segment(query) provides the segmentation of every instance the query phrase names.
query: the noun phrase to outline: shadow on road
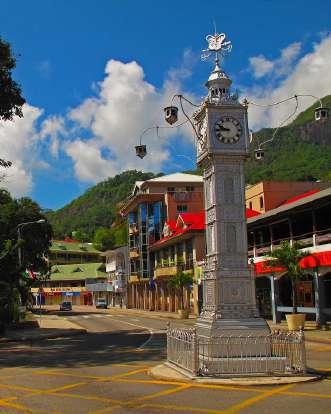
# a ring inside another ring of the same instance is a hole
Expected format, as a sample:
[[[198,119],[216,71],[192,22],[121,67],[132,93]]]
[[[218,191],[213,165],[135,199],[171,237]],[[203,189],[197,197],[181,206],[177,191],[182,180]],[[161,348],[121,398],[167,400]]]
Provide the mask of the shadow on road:
[[[149,362],[158,361],[164,358],[165,352],[165,347],[153,347],[151,341],[149,346],[143,349],[138,348],[149,338],[149,334],[140,330],[131,330],[129,331],[121,330],[113,332],[89,333],[82,335],[62,338],[41,340],[30,342],[0,345],[0,368],[11,367],[46,367],[54,368],[59,367],[94,366],[112,364],[112,363]],[[155,334],[153,338],[156,342],[161,341],[165,344],[164,334]]]

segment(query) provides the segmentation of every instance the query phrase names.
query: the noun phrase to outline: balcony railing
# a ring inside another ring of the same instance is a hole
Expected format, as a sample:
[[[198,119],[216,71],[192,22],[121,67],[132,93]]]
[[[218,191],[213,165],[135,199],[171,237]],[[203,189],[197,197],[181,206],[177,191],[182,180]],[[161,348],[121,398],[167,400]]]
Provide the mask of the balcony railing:
[[[284,241],[288,241],[291,243],[297,242],[304,248],[306,248],[317,247],[315,246],[331,243],[331,229],[326,229],[312,233],[314,232],[305,233],[298,235],[292,236],[292,238],[287,236],[279,239],[273,239],[272,242],[264,242],[255,244],[255,246],[251,244],[248,247],[248,256],[253,257],[263,256],[269,251],[271,251],[278,246]]]

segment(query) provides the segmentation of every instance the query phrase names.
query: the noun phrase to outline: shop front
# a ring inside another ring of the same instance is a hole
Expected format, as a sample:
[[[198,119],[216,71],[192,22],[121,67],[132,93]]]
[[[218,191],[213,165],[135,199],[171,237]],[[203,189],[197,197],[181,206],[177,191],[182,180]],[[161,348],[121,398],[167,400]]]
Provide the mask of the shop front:
[[[85,287],[55,287],[43,288],[41,293],[40,288],[32,288],[31,292],[34,298],[34,305],[39,306],[40,304],[45,305],[59,305],[65,301],[70,301],[74,305],[87,305],[92,304],[92,296],[91,292],[87,291]]]

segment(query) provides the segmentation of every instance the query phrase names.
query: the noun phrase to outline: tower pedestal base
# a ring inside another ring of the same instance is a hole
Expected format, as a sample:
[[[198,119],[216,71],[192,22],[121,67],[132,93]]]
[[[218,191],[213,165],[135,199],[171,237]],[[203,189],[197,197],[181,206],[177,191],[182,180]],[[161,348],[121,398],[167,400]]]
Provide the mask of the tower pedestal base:
[[[270,329],[266,321],[262,318],[232,319],[223,319],[213,320],[202,318],[198,318],[196,325],[197,334],[200,345],[200,352],[207,358],[267,357],[271,355]]]

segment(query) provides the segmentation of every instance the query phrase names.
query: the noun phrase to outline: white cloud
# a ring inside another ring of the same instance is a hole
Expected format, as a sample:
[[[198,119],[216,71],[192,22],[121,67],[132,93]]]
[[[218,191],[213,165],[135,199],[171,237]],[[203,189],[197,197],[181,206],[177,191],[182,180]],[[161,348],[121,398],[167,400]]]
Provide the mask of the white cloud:
[[[331,76],[331,35],[329,37],[322,39],[320,43],[315,44],[312,52],[308,53],[299,59],[297,63],[292,67],[291,64],[299,52],[300,48],[298,43],[294,43],[287,48],[283,50],[281,55],[282,65],[278,65],[278,75],[285,67],[287,62],[287,73],[282,79],[275,84],[275,79],[272,79],[262,87],[259,85],[254,85],[243,92],[249,100],[261,104],[266,104],[278,101],[297,94],[306,94],[321,97],[330,94]],[[269,126],[277,127],[294,110],[295,104],[294,100],[289,102],[266,110],[252,106],[249,107],[249,114],[250,126],[254,129]],[[298,113],[305,109],[313,103],[313,99],[309,98],[299,98],[299,106]]]
[[[61,135],[66,137],[67,133],[65,125],[65,122],[63,118],[59,116],[50,116],[44,120],[41,126],[40,134],[40,138],[45,139],[43,138],[50,137],[50,151],[53,157],[57,158],[59,153],[59,139]]]
[[[37,159],[37,149],[39,138],[37,133],[35,124],[37,120],[43,112],[38,108],[25,104],[23,108],[24,118],[15,118],[14,121],[0,122],[0,145],[1,151],[0,156],[5,159],[12,161],[13,165],[5,171],[1,169],[1,173],[5,173],[5,179],[1,181],[0,186],[6,188],[15,196],[20,196],[28,194],[31,190],[33,184],[32,173],[34,168],[40,168],[41,164]]]
[[[257,56],[249,58],[250,65],[256,78],[260,78],[273,71],[274,66],[274,62],[267,59],[262,55]]]
[[[99,85],[99,95],[95,98],[88,98],[78,107],[71,110],[68,117],[82,128],[89,128],[93,138],[84,142],[78,139],[66,144],[66,152],[73,160],[76,177],[80,180],[94,182],[125,170],[134,168],[157,172],[162,170],[162,164],[168,160],[170,156],[168,146],[171,139],[180,132],[176,129],[162,129],[157,137],[156,129],[143,136],[142,143],[146,144],[148,155],[142,160],[136,157],[134,147],[139,144],[139,137],[144,129],[157,125],[165,125],[163,118],[163,107],[168,105],[173,94],[180,90],[181,80],[190,76],[190,63],[192,56],[188,50],[184,55],[184,63],[180,68],[171,70],[160,92],[144,79],[143,69],[135,62],[125,63],[113,60],[108,61],[105,70],[106,74],[105,78]],[[104,149],[112,155],[105,157],[101,156]],[[185,128],[181,134],[188,136]]]
[[[301,42],[294,42],[285,48],[281,50],[280,57],[276,59],[272,60],[268,60],[264,55],[260,55],[253,57],[249,59],[250,66],[256,79],[261,78],[267,75],[272,75],[275,77],[279,77],[285,75],[290,72],[293,64],[299,55],[301,50]]]
[[[108,161],[102,158],[101,152],[95,142],[91,141],[89,142],[85,142],[79,139],[78,139],[73,142],[68,144],[66,148],[67,154],[73,159],[74,163],[75,174],[81,181],[85,181],[90,182],[99,181],[106,177],[110,175],[114,175],[117,171],[111,171]]]

